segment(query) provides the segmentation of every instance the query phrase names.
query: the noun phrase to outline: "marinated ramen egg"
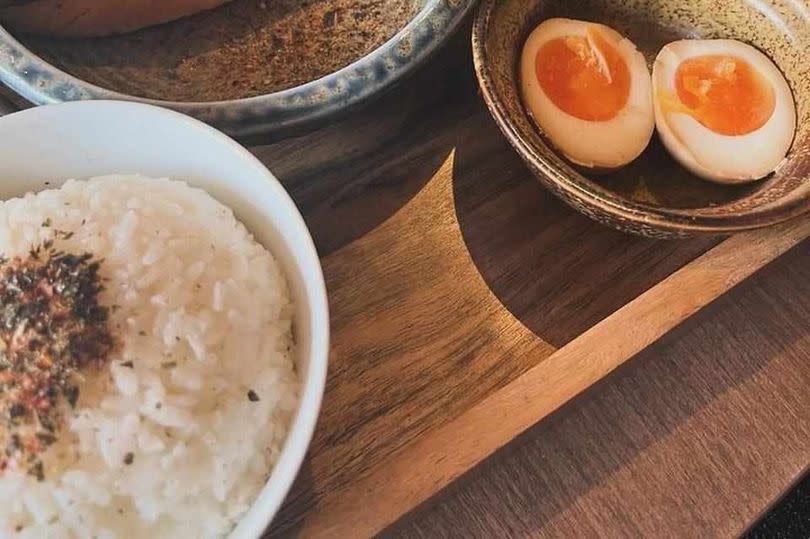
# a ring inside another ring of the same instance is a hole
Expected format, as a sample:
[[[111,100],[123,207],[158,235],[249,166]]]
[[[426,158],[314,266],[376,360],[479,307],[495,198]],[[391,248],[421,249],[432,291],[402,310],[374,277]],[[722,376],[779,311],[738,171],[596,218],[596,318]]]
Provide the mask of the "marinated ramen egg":
[[[739,41],[723,40],[687,40],[670,43],[661,50],[654,63],[653,82],[656,124],[662,141],[669,151],[682,165],[701,177],[720,183],[742,183],[762,178],[775,170],[785,157],[793,140],[796,124],[795,106],[790,89],[783,75],[770,59],[756,49]]]
[[[654,118],[650,75],[644,58],[632,42],[614,30],[604,25],[571,19],[553,18],[543,22],[531,33],[523,48],[520,66],[521,88],[524,104],[542,132],[565,157],[576,164],[595,169],[614,169],[625,165],[635,159],[649,143],[654,127]]]

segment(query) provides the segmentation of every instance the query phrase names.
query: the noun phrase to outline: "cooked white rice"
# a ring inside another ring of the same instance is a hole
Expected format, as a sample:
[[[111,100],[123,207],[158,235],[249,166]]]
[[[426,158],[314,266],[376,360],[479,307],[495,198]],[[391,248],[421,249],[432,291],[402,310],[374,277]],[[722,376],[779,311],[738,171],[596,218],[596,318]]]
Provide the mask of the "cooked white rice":
[[[56,248],[77,254],[88,252],[103,260],[101,273],[108,279],[101,301],[114,307],[109,321],[120,344],[108,368],[85,379],[75,412],[70,412],[59,441],[44,454],[45,481],[11,470],[0,473],[0,536],[26,538],[209,537],[226,535],[257,496],[277,458],[297,403],[298,385],[292,358],[292,307],[285,279],[272,255],[258,244],[228,209],[206,193],[176,181],[129,176],[112,176],[83,181],[68,181],[63,187],[0,203],[0,254],[21,255],[59,230],[74,232],[73,237],[56,241]],[[120,365],[131,360],[133,369]]]

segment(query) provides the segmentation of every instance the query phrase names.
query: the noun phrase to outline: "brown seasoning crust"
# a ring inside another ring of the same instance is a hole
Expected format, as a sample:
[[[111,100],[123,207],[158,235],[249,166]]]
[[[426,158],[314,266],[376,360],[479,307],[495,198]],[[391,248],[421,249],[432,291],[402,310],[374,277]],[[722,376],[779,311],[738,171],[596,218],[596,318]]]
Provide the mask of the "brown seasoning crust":
[[[423,2],[416,0],[236,0],[219,8],[170,23],[123,35],[100,38],[66,39],[19,36],[27,46],[52,63],[78,77],[106,88],[143,97],[183,101],[209,101],[237,99],[261,95],[300,85],[338,70],[374,50],[407,24],[418,13]]]

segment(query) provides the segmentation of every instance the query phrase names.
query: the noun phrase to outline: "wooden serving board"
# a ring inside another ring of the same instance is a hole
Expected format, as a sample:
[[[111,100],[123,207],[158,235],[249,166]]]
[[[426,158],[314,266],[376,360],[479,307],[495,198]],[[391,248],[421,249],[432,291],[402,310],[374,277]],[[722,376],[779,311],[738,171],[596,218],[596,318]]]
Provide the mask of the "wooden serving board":
[[[339,123],[300,138],[274,143],[260,139],[242,141],[276,173],[298,203],[322,254],[332,314],[332,348],[329,378],[320,421],[307,459],[287,501],[267,535],[272,536],[363,537],[376,534],[754,272],[810,235],[810,220],[805,219],[772,229],[731,237],[662,242],[625,235],[603,227],[570,210],[542,188],[503,139],[477,95],[466,37],[464,33],[417,75],[375,103]]]
[[[810,219],[731,238],[702,238],[676,242],[660,242],[629,236],[601,227],[567,208],[541,188],[501,136],[478,97],[464,35],[436,60],[398,90],[342,123],[301,138],[273,145],[252,144],[253,151],[282,179],[300,205],[322,253],[332,313],[333,342],[329,378],[321,419],[307,460],[291,495],[270,531],[271,536],[363,537],[376,534],[726,291],[810,235]]]

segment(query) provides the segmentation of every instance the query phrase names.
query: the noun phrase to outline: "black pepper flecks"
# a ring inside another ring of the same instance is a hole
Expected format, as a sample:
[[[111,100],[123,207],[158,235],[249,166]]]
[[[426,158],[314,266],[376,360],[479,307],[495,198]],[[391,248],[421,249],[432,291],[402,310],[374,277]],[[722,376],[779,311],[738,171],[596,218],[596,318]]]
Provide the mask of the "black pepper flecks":
[[[247,394],[249,401],[254,402],[258,402],[260,399],[256,392],[253,389],[249,390]]]
[[[104,288],[99,272],[101,263],[88,253],[77,255],[55,250],[51,239],[29,250],[28,256],[9,259],[0,256],[0,420],[5,421],[5,428],[0,430],[0,448],[5,448],[0,457],[0,472],[10,468],[26,470],[40,480],[44,480],[44,470],[39,455],[57,440],[64,421],[64,402],[74,408],[79,398],[79,389],[74,376],[84,368],[99,368],[106,364],[115,342],[107,324],[109,309],[99,303],[99,294]],[[42,226],[51,226],[47,219]],[[62,233],[62,237],[69,237],[69,233]]]
[[[80,394],[80,389],[76,386],[68,386],[64,388],[63,393],[69,404],[70,404],[71,408],[75,408]]]
[[[129,452],[125,454],[124,459],[123,461],[125,465],[131,465],[134,461],[134,454],[131,452]]]
[[[44,481],[45,478],[43,464],[40,460],[36,460],[29,470],[28,473],[33,476],[39,481]]]

